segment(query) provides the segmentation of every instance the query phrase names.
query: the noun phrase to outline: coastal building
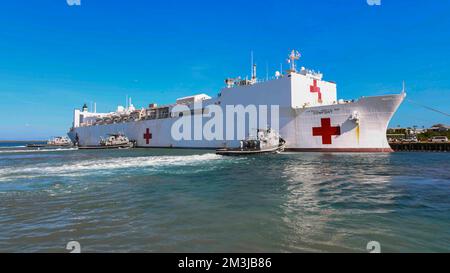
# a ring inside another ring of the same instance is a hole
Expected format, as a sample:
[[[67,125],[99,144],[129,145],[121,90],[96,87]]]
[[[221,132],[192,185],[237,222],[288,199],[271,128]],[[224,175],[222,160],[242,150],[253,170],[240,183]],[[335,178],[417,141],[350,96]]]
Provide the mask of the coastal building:
[[[450,126],[442,124],[436,124],[431,127],[432,128],[427,129],[428,131],[435,132],[446,132],[450,131]]]

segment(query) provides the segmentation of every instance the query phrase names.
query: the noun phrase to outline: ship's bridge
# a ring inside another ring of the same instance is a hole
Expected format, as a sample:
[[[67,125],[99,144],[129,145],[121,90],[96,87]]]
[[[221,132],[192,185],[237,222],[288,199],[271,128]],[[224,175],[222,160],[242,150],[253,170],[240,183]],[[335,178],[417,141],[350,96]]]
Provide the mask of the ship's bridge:
[[[270,78],[267,75],[265,79],[258,79],[256,76],[256,65],[252,64],[252,74],[251,79],[238,77],[236,78],[227,78],[225,81],[226,86],[218,96],[223,96],[223,99],[227,98],[234,103],[248,103],[263,102],[277,104],[284,106],[290,105],[290,107],[296,109],[316,106],[329,105],[338,103],[337,98],[337,88],[334,82],[323,80],[323,73],[302,67],[298,71],[294,62],[300,58],[300,54],[296,51],[292,51],[289,57],[290,68],[283,73],[276,71],[274,76]]]

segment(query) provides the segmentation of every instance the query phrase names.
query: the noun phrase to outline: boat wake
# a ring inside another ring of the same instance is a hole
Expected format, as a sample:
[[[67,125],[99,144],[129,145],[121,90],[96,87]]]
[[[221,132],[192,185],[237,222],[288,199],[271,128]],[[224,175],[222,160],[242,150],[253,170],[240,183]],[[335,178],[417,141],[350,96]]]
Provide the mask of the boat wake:
[[[38,149],[22,149],[10,150],[10,148],[14,148],[12,147],[4,149],[4,147],[3,146],[0,150],[0,154],[3,153],[36,153],[55,152],[68,151],[77,150],[77,148],[64,148]],[[20,148],[18,147],[14,147],[15,148]]]
[[[7,181],[16,179],[20,179],[59,176],[69,177],[95,175],[104,175],[111,174],[119,170],[121,174],[128,172],[144,171],[144,173],[159,172],[167,172],[177,174],[185,172],[195,173],[211,169],[217,166],[216,162],[223,157],[213,154],[205,154],[201,155],[175,156],[158,156],[136,157],[128,157],[88,160],[54,165],[47,164],[49,163],[35,165],[32,167],[0,168],[0,181]],[[200,166],[197,168],[189,168],[195,166]],[[182,169],[183,166],[190,169]]]

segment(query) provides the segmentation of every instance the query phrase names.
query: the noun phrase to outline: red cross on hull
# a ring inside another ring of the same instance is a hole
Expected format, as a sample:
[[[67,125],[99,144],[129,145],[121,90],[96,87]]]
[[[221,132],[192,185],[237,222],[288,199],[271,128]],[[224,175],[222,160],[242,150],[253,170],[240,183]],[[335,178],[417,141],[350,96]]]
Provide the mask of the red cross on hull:
[[[339,136],[341,133],[340,126],[331,127],[331,119],[329,118],[322,118],[321,121],[321,127],[314,127],[312,128],[312,132],[313,136],[321,136],[322,138],[322,144],[327,145],[333,144],[332,143],[332,136]]]
[[[144,133],[143,137],[146,141],[146,144],[150,144],[150,139],[152,139],[152,134],[150,133],[150,129],[148,128],[146,128],[146,133]]]
[[[320,87],[318,87],[317,82],[317,80],[313,80],[313,85],[310,86],[310,92],[313,93],[318,93],[318,102],[321,103],[322,103],[322,96]]]

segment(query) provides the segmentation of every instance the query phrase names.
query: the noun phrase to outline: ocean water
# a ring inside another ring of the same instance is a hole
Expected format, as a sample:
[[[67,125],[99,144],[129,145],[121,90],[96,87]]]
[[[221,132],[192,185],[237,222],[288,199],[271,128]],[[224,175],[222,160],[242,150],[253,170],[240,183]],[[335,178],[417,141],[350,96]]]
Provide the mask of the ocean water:
[[[90,151],[67,149],[28,149],[19,143],[0,146],[0,252],[67,252],[66,243],[74,240],[80,243],[82,252],[365,252],[368,241],[379,241],[382,252],[450,252],[450,153],[338,154],[314,153],[290,153],[249,157],[221,157],[208,150],[148,149]]]

